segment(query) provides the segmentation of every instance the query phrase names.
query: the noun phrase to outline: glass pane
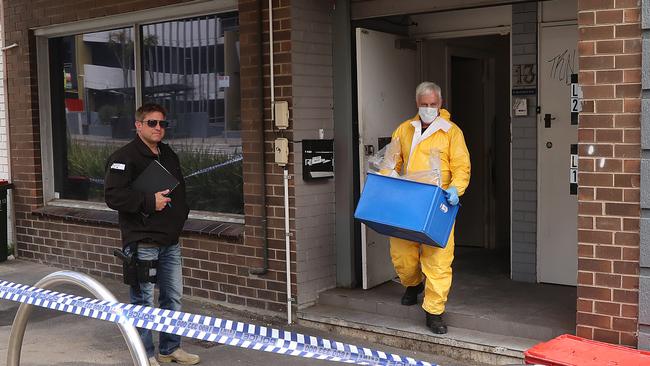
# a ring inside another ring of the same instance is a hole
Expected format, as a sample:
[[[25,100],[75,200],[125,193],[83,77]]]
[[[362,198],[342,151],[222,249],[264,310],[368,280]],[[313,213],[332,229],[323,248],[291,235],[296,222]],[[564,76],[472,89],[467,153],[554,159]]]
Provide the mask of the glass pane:
[[[188,198],[190,209],[243,214],[243,189],[240,124],[239,49],[238,14],[221,14],[152,24],[142,26],[142,52],[144,101],[159,103],[168,109],[167,119],[172,122],[166,132],[165,138],[178,154],[186,178]]]
[[[134,113],[135,109],[134,94],[134,57],[133,28],[119,29],[50,39],[50,67],[53,131],[53,141],[55,190],[61,198],[103,202],[103,179],[106,159],[114,150],[130,141],[134,136]]]

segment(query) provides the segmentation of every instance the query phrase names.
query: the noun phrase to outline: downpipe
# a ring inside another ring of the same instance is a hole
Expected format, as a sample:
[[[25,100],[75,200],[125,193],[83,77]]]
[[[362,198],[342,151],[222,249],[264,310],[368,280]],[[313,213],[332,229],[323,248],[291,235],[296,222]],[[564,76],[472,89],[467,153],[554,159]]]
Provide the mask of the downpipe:
[[[290,248],[289,205],[289,192],[288,190],[290,177],[286,168],[283,172],[284,193],[285,233],[285,260],[286,264],[287,304],[287,320],[288,324],[292,324],[292,303],[291,278],[291,255]]]

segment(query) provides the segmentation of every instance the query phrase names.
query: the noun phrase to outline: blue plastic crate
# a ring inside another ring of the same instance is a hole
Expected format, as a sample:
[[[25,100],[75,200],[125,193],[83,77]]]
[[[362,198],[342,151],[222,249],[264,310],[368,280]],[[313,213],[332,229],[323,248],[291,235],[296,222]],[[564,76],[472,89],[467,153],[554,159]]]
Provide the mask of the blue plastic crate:
[[[450,235],[459,206],[448,205],[444,190],[434,185],[417,182],[370,173],[368,173],[364,188],[355,212],[355,218],[359,220],[380,234],[395,237],[444,248]]]

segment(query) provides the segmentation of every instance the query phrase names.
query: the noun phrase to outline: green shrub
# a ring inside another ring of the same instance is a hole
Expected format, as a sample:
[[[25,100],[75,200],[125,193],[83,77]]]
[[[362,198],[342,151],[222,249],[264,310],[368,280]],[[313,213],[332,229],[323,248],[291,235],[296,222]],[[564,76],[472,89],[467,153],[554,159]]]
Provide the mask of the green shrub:
[[[191,209],[196,210],[243,214],[243,185],[242,162],[240,161],[205,173],[186,178],[187,194],[187,199]],[[177,149],[184,177],[202,169],[222,163],[234,158],[234,156],[211,151],[205,148],[193,149],[189,147],[182,147]]]
[[[204,211],[243,214],[243,185],[242,162],[240,161],[212,171],[186,178],[187,201],[191,209]],[[68,139],[68,175],[94,178],[93,181],[103,180],[105,173],[105,165],[108,158],[120,145],[112,144],[101,145],[72,139]],[[183,174],[185,176],[205,168],[233,159],[232,155],[224,154],[208,148],[188,145],[173,146],[179,157]],[[104,202],[103,184],[91,183],[88,195],[88,201]]]

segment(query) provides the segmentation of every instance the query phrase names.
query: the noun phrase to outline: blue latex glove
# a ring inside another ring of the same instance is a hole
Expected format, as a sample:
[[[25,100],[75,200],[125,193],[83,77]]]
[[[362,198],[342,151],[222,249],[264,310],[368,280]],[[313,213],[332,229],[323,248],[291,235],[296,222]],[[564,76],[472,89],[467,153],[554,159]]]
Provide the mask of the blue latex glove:
[[[453,186],[450,186],[449,188],[444,191],[447,193],[447,200],[450,205],[454,206],[458,204],[459,202],[459,198],[457,189]]]

